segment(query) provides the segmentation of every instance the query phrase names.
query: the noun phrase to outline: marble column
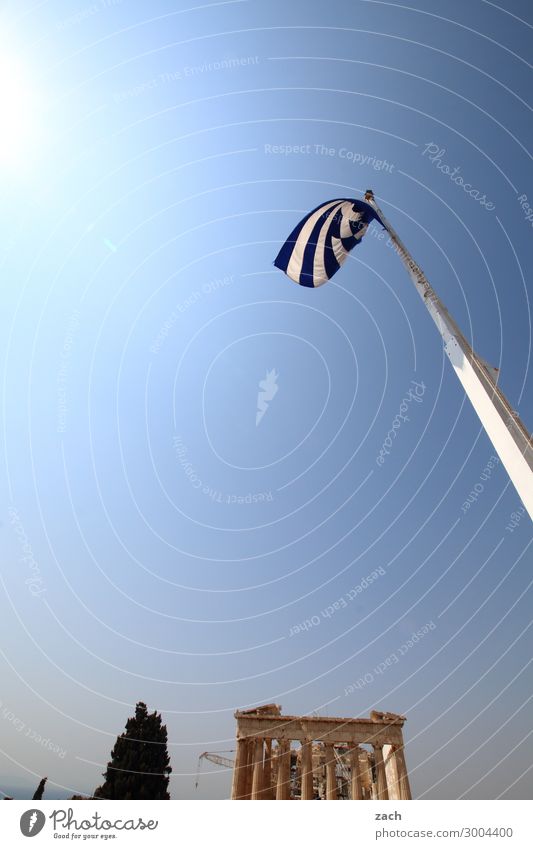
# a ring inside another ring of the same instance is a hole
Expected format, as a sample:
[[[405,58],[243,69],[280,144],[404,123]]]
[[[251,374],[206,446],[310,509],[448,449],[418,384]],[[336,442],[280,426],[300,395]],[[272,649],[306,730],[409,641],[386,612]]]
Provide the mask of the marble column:
[[[248,738],[246,742],[246,768],[245,772],[244,795],[244,799],[251,799],[253,775],[253,757],[255,749],[255,738]]]
[[[283,740],[278,742],[279,749],[278,760],[278,769],[276,795],[276,800],[286,800],[290,798],[290,758],[291,756],[290,741]]]
[[[324,744],[325,754],[326,776],[326,800],[332,800],[337,799],[336,765],[335,760],[333,746],[332,744]]]
[[[359,747],[354,747],[350,752],[351,787],[351,796],[352,800],[362,800],[362,787],[359,756]]]
[[[378,800],[388,800],[389,796],[388,795],[387,784],[384,761],[383,760],[383,751],[382,746],[377,745],[373,745],[375,759],[376,775],[377,781],[376,794]]]
[[[233,773],[232,792],[232,799],[240,799],[244,798],[245,793],[247,762],[247,740],[243,738],[237,740],[236,754]]]
[[[399,779],[396,759],[394,755],[394,747],[388,744],[383,747],[383,753],[389,800],[397,800],[401,799],[400,790]]]
[[[272,740],[268,738],[265,741],[264,765],[263,770],[263,794],[262,799],[269,800],[273,799],[272,778]]]
[[[399,747],[394,747],[394,759],[395,759],[399,785],[399,797],[403,800],[411,800],[412,798],[410,786],[405,759],[403,746]]]
[[[253,769],[252,792],[252,800],[258,800],[262,798],[263,788],[263,738],[255,738],[255,743],[253,757]]]
[[[301,800],[310,800],[314,798],[313,787],[312,751],[312,746],[311,741],[307,740],[302,742],[301,755]]]

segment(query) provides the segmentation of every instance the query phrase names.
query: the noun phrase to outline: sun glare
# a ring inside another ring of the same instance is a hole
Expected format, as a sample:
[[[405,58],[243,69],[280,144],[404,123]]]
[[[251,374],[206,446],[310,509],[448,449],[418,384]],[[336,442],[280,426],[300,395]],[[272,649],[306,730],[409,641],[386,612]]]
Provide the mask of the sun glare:
[[[0,56],[0,163],[6,165],[21,165],[33,157],[37,147],[37,106],[34,88],[26,70],[18,60],[7,56],[2,49]]]

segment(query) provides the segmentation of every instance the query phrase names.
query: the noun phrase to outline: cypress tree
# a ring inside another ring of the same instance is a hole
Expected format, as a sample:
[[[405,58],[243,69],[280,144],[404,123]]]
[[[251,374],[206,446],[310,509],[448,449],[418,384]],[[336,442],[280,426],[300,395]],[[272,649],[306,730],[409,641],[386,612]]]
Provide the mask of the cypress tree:
[[[42,797],[44,792],[45,786],[47,779],[47,777],[45,777],[40,781],[39,785],[32,798],[34,800],[42,800]]]
[[[167,749],[167,728],[162,723],[161,715],[155,711],[149,715],[145,702],[137,702],[135,716],[127,720],[125,732],[118,736],[104,775],[105,782],[95,790],[94,797],[99,798],[122,800],[138,799],[157,800],[170,798],[168,791],[169,775],[171,771],[170,760]]]

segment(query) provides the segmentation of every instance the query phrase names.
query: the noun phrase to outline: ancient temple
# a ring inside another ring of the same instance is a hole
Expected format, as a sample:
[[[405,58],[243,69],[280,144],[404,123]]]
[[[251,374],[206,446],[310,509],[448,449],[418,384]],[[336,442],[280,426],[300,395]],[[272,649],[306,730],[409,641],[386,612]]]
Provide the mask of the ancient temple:
[[[404,754],[403,731],[404,717],[396,714],[372,711],[369,718],[349,718],[282,715],[280,705],[270,704],[249,710],[237,711],[236,754],[233,771],[232,799],[274,800],[303,799],[412,799]]]

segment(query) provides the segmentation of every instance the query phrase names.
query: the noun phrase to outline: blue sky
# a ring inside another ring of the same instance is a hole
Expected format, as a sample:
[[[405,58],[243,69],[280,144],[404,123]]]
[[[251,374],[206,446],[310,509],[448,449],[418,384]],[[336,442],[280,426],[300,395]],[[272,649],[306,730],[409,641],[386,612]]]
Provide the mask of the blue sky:
[[[271,265],[283,241],[303,214],[331,197],[359,197],[369,187],[480,355],[501,369],[500,386],[530,429],[533,421],[529,284],[533,270],[530,93],[531,8],[525,0],[453,2],[258,2],[13,2],[2,4],[3,79],[10,105],[11,153],[0,160],[3,304],[0,320],[3,411],[0,790],[21,795],[49,775],[48,797],[91,792],[137,699],[162,712],[169,730],[173,798],[225,798],[230,774],[207,770],[195,792],[193,779],[199,752],[232,749],[235,709],[276,700],[286,712],[364,717],[373,708],[403,713],[413,792],[421,798],[530,798],[531,524],[443,353],[441,340],[394,252],[375,227],[330,284],[314,292],[294,285]],[[259,383],[271,374],[277,390],[257,425]],[[385,464],[375,462],[403,402],[404,416]],[[459,169],[472,194],[450,179],[443,165]]]

